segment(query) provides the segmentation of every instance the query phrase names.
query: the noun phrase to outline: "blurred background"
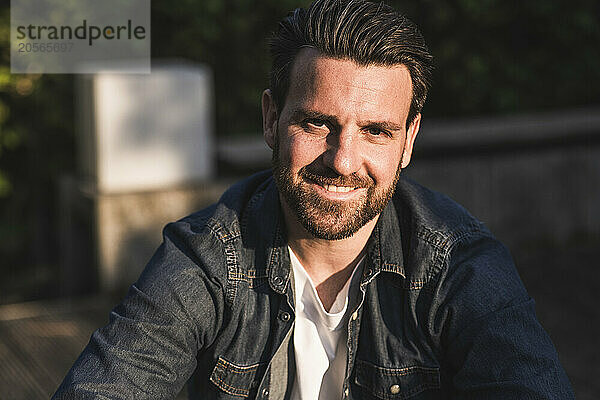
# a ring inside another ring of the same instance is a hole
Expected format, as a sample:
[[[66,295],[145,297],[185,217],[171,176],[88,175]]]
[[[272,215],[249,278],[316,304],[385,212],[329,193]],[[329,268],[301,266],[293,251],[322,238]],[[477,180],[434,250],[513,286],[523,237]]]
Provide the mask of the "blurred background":
[[[0,366],[0,399],[46,398],[53,392],[95,329],[106,323],[111,304],[120,299],[160,243],[162,226],[218,199],[228,185],[249,173],[270,167],[270,151],[262,142],[260,94],[268,85],[269,62],[266,38],[286,12],[309,2],[284,0],[257,1],[185,0],[174,2],[156,0],[152,2],[152,75],[30,75],[10,73],[10,9],[7,1],[0,4]],[[436,60],[433,86],[423,112],[422,128],[407,175],[434,189],[447,193],[486,223],[511,250],[524,283],[537,303],[538,317],[554,341],[579,399],[600,399],[600,385],[595,377],[600,373],[599,325],[600,183],[600,4],[597,0],[558,1],[453,0],[442,2],[424,0],[417,2],[388,1],[419,25]]]

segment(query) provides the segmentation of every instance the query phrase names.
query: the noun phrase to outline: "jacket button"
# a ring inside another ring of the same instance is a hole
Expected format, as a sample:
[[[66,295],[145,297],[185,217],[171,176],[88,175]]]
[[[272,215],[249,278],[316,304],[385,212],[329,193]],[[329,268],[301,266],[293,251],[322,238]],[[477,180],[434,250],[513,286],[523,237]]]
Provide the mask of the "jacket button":
[[[281,312],[279,316],[280,320],[284,322],[288,322],[289,321],[291,317],[290,313],[286,312]]]
[[[400,391],[400,386],[397,384],[393,384],[389,389],[390,393],[396,395],[394,394],[398,394]]]
[[[277,276],[273,278],[273,282],[276,286],[280,286],[283,282],[283,279],[279,276]]]
[[[366,277],[370,277],[373,273],[373,270],[369,268],[366,272],[365,275]]]
[[[264,397],[268,397],[269,393],[268,389],[264,388],[262,391],[262,396]]]
[[[355,311],[352,315],[351,317],[354,322],[358,317],[358,311]]]
[[[344,396],[347,397],[349,396],[349,389],[346,387],[344,391]]]

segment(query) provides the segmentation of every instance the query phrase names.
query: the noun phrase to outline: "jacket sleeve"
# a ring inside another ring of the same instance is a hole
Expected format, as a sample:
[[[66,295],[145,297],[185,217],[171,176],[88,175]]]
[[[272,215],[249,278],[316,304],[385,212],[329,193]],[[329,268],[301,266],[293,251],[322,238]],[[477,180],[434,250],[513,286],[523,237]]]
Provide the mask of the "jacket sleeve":
[[[54,395],[53,399],[168,399],[176,396],[195,369],[197,352],[211,344],[221,324],[224,305],[221,282],[210,276],[203,264],[200,248],[213,253],[218,251],[217,243],[203,243],[186,222],[167,225],[163,233],[164,241],[146,267],[138,281],[131,286],[125,299],[111,311],[108,325],[96,331]]]
[[[441,275],[437,288],[439,303],[435,305],[435,331],[440,332],[444,359],[454,390],[453,399],[574,399],[569,381],[561,365],[553,344],[536,317],[533,300],[528,295],[520,279],[508,251],[493,237],[481,236],[474,239],[464,240],[455,246],[447,260],[447,269]]]

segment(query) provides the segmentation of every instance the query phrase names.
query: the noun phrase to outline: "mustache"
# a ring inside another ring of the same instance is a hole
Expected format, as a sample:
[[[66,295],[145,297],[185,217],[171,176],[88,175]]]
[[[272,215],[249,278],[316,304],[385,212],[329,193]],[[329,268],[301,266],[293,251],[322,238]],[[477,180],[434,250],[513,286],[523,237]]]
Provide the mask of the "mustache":
[[[320,185],[329,185],[362,188],[367,188],[373,185],[373,179],[369,177],[360,176],[355,173],[347,176],[340,175],[329,169],[318,169],[309,165],[301,168],[298,174],[301,178],[310,180]]]

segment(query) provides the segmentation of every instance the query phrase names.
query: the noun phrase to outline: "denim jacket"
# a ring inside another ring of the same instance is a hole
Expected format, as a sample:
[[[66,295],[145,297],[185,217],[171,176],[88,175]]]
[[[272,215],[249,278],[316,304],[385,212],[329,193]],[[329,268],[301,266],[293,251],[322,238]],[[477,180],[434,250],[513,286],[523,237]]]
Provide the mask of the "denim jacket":
[[[347,366],[343,390],[345,399],[573,399],[572,390],[550,339],[536,319],[533,300],[528,296],[507,250],[482,225],[451,199],[402,178],[392,200],[381,214],[368,243],[357,299],[349,305]],[[229,189],[216,204],[164,228],[164,241],[124,300],[111,311],[109,324],[96,331],[53,398],[58,399],[107,398],[114,399],[153,399],[174,398],[188,380],[190,399],[286,398],[294,361],[285,358],[294,321],[294,301],[285,231],[276,187],[269,171],[251,177]]]

